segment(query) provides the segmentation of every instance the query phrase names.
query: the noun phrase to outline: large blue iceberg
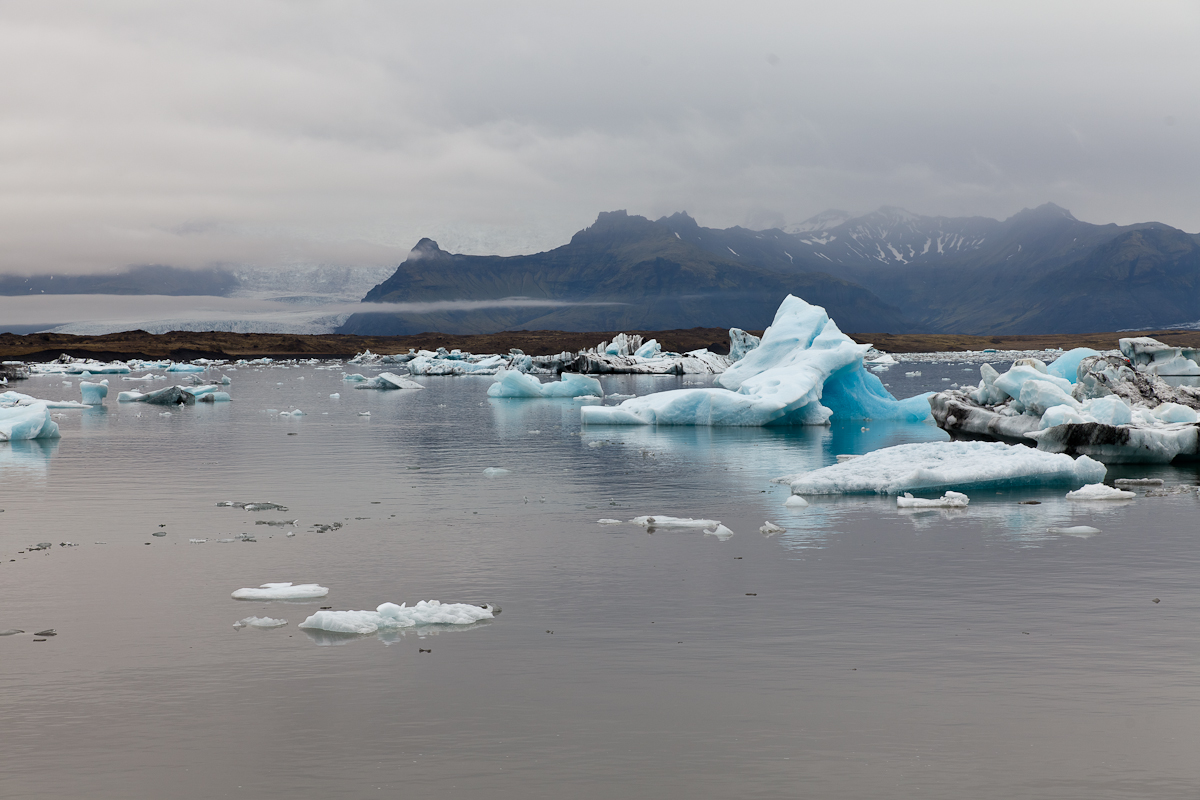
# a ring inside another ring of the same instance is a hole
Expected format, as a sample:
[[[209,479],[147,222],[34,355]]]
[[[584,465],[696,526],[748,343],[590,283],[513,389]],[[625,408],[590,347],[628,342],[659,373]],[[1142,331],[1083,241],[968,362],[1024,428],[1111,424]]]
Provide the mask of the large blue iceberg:
[[[722,388],[678,389],[633,398],[615,406],[588,406],[581,409],[583,423],[595,425],[680,425],[725,426],[822,425],[832,420],[872,419],[923,422],[929,415],[928,393],[898,401],[884,387],[880,379],[863,368],[863,357],[871,345],[856,343],[838,329],[825,310],[790,294],[781,304],[771,325],[764,333],[761,343],[716,379]]]

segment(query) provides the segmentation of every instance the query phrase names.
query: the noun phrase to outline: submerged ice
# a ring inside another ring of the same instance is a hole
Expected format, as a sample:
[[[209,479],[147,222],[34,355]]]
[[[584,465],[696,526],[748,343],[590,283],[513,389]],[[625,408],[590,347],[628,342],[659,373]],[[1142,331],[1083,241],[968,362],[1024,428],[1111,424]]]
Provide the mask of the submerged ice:
[[[591,406],[581,409],[584,424],[627,425],[651,425],[754,426],[804,424],[821,425],[833,419],[924,420],[930,412],[926,394],[900,401],[891,395],[876,376],[863,369],[863,358],[871,346],[857,344],[839,330],[823,309],[790,294],[783,302],[758,345],[716,379],[722,388],[676,389],[633,398],[615,406]]]

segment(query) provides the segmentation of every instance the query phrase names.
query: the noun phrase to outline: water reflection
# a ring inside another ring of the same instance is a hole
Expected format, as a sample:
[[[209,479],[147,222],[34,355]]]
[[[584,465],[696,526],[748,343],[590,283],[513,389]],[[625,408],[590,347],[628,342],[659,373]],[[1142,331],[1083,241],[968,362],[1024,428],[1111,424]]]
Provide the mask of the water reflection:
[[[344,646],[355,642],[373,639],[387,646],[399,643],[409,635],[413,635],[420,639],[446,633],[456,633],[482,629],[494,623],[496,620],[482,620],[474,623],[463,625],[429,625],[378,631],[373,634],[365,634],[341,633],[315,629],[301,628],[312,643],[322,647]]]
[[[28,478],[44,478],[47,474],[50,461],[59,446],[60,439],[35,439],[0,443],[0,480],[14,480],[19,477]]]

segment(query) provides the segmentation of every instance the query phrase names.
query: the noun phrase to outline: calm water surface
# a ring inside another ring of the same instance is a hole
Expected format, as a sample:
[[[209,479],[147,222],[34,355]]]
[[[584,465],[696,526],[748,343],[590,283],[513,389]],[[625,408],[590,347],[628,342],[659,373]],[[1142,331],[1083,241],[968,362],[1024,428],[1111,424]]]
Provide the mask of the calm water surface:
[[[61,412],[61,441],[0,446],[0,629],[58,630],[46,643],[27,635],[0,637],[0,798],[609,798],[831,798],[1196,797],[1200,783],[1200,601],[1196,496],[1146,497],[1120,504],[1072,504],[1060,489],[975,493],[966,512],[901,513],[883,498],[829,498],[796,513],[782,507],[787,489],[768,480],[890,444],[944,438],[935,427],[868,424],[792,431],[582,428],[574,402],[488,400],[489,378],[424,378],[425,392],[356,391],[341,382],[341,371],[306,367],[231,371],[233,403],[173,410],[114,403],[116,392],[134,385],[114,377],[108,408]],[[422,599],[499,603],[497,619],[466,629],[340,639],[309,635],[295,626],[320,605],[355,609]],[[978,378],[978,368],[944,364],[896,366],[882,376],[900,396]],[[701,533],[596,524],[643,514],[720,518],[736,535],[724,543]],[[228,596],[239,587],[286,580],[328,585],[328,599],[301,603],[238,602]],[[688,378],[606,377],[606,391],[641,393],[681,385]],[[55,377],[27,380],[16,388],[42,397],[78,399],[78,388]],[[1149,468],[1109,474],[1163,476],[1169,485],[1197,483],[1195,471]],[[232,623],[253,614],[287,618],[281,630],[236,630]],[[281,502],[289,511],[248,513],[215,505],[222,500]],[[1049,533],[1047,528],[1085,524],[1102,531],[1087,539]],[[294,537],[255,521],[299,519]],[[766,519],[788,530],[771,538],[757,532]],[[39,540],[57,543],[50,552],[18,552]],[[264,410],[295,408],[306,416],[285,419]],[[214,542],[252,532],[258,542]],[[512,471],[489,480],[487,466]]]

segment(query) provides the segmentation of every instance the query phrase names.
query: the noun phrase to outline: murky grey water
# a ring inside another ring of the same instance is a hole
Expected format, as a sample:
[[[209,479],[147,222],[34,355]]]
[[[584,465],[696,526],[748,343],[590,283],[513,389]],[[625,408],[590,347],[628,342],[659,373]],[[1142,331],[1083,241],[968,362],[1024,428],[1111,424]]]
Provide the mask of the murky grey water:
[[[890,444],[943,437],[934,427],[869,424],[805,430],[587,429],[571,401],[488,401],[487,378],[427,378],[425,392],[354,392],[334,370],[244,368],[231,374],[234,403],[161,411],[133,404],[62,414],[60,443],[0,445],[0,628],[57,629],[59,635],[39,644],[28,635],[0,637],[0,798],[441,797],[489,798],[964,797],[1192,797],[1200,780],[1200,663],[1196,496],[1142,497],[1125,504],[1070,504],[1059,490],[974,494],[967,512],[902,514],[882,498],[829,499],[792,513],[770,478]],[[422,599],[494,601],[504,609],[496,620],[469,629],[329,641],[295,627],[321,604],[343,609]],[[699,533],[597,525],[597,518],[663,514],[719,518],[737,534],[725,543]],[[326,600],[301,603],[237,602],[233,589],[281,580],[320,582],[333,590]],[[978,377],[959,365],[901,366],[882,376],[899,395]],[[683,382],[675,378],[610,378],[606,390],[643,392]],[[18,388],[43,397],[77,397],[77,387],[40,377]],[[287,618],[285,629],[234,631],[233,622],[254,614]],[[218,508],[222,500],[282,502],[287,514]],[[1102,533],[1084,539],[1047,533],[1049,526],[1095,525]],[[1137,472],[1195,484],[1196,472],[1159,468]],[[299,518],[296,537],[254,521]],[[295,406],[307,416],[284,420],[262,411]],[[788,529],[770,538],[757,532],[765,519]],[[52,552],[17,553],[37,541],[55,541]],[[258,542],[214,543],[246,531]],[[481,472],[494,465],[512,473],[489,480]],[[311,525],[336,521],[343,528],[318,534]]]

